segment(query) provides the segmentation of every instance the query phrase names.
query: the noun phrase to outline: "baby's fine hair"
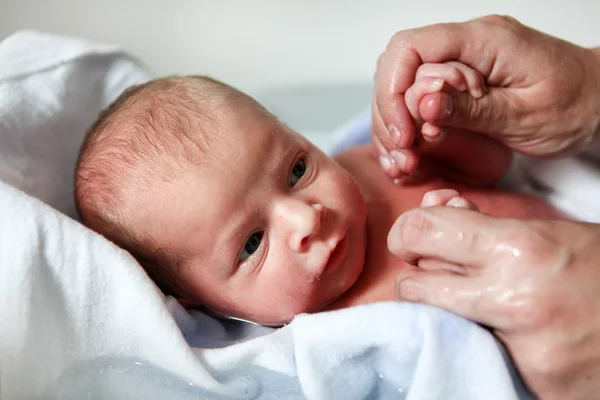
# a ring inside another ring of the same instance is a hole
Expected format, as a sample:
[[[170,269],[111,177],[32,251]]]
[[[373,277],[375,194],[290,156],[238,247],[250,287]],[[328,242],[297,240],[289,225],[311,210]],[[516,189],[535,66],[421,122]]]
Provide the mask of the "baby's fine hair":
[[[205,76],[174,76],[153,80],[127,89],[106,109],[101,113],[86,134],[78,156],[75,172],[75,202],[79,217],[84,224],[131,253],[145,269],[149,275],[165,293],[172,294],[177,291],[176,271],[180,265],[181,255],[172,253],[161,247],[150,238],[141,235],[131,217],[133,211],[127,205],[127,200],[134,196],[143,196],[145,186],[171,180],[191,164],[196,164],[207,155],[210,142],[218,135],[219,119],[228,111],[252,102],[249,97],[229,86]]]

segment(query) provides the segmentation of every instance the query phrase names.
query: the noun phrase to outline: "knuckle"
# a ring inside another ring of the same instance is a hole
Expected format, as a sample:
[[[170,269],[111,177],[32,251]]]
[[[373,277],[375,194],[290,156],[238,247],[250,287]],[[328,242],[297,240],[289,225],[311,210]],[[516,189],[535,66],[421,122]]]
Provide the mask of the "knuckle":
[[[519,21],[515,18],[511,16],[507,15],[497,14],[490,14],[492,15],[485,16],[480,19],[480,21],[500,25],[514,25],[519,24]]]
[[[568,263],[568,252],[547,234],[547,224],[530,221],[527,225],[519,224],[508,231],[502,238],[502,252],[496,253],[506,265],[518,262],[520,268],[514,272],[518,275],[519,282],[527,284],[527,290],[519,292],[503,301],[504,310],[515,326],[524,329],[544,329],[569,314],[569,305],[563,297],[550,293],[557,288],[553,283],[555,279],[551,271],[560,268]]]
[[[475,101],[469,96],[464,96],[467,100],[467,104],[468,116],[469,120],[476,120],[481,119],[486,120],[488,113],[485,108],[482,107],[482,103]]]
[[[450,70],[450,78],[458,81],[463,80],[463,75],[461,71],[454,65],[449,64],[448,66]]]
[[[473,100],[469,94],[457,95],[458,103],[454,110],[454,114],[455,118],[461,118],[469,121],[482,120],[486,120],[487,116],[489,115],[489,111],[483,107],[481,102]]]
[[[522,248],[522,253],[529,258],[529,262],[532,266],[546,269],[550,266],[559,266],[559,263],[566,262],[569,257],[569,252],[567,248],[556,240],[552,234],[551,228],[545,223],[532,222],[526,226],[520,235],[516,235],[521,239],[518,244]]]
[[[405,47],[410,41],[413,36],[413,30],[409,29],[408,30],[404,30],[396,32],[388,43],[386,50],[396,49]]]

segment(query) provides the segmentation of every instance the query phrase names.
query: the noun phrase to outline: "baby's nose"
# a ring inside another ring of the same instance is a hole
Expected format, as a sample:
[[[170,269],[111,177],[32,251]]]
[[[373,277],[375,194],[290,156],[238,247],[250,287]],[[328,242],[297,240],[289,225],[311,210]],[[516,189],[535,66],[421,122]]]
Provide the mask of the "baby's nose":
[[[327,212],[326,208],[321,204],[316,203],[314,204],[307,204],[295,213],[294,224],[290,231],[289,244],[292,249],[297,252],[303,252],[308,250],[311,238],[317,235],[321,228],[326,216]]]

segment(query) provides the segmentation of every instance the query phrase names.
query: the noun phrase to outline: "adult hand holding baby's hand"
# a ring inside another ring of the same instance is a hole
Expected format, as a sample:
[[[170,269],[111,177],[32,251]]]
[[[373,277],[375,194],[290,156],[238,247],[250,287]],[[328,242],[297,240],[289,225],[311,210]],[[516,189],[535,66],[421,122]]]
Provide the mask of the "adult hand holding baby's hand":
[[[391,40],[378,62],[373,103],[373,139],[386,157],[394,149],[403,159],[398,168],[386,169],[392,178],[415,170],[418,153],[415,140],[421,136],[421,127],[453,128],[485,134],[497,139],[513,149],[532,156],[559,156],[577,151],[600,134],[600,50],[586,49],[531,29],[510,18],[495,16],[489,16],[459,24],[455,23],[441,24],[398,32]],[[444,63],[450,61],[458,61],[476,70],[483,76],[489,92],[481,96],[473,96],[467,91],[439,91],[424,95],[418,109],[423,125],[416,124],[407,106],[405,96],[415,81],[419,68],[425,63]]]
[[[529,388],[539,397],[545,399],[583,399],[600,398],[600,261],[600,225],[562,221],[529,221],[494,218],[471,210],[448,207],[430,207],[412,210],[402,215],[393,226],[388,237],[388,246],[392,252],[417,267],[409,268],[399,276],[396,288],[399,299],[425,303],[444,308],[490,327],[506,346]]]

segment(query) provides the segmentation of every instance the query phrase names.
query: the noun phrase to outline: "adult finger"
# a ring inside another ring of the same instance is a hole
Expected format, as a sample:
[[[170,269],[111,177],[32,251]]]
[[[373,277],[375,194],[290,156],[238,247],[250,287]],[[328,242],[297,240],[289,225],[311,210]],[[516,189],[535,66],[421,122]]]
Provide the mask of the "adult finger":
[[[457,128],[486,133],[493,137],[495,132],[505,132],[513,121],[510,116],[519,115],[518,96],[507,96],[507,89],[495,88],[489,88],[489,92],[480,98],[476,98],[465,92],[441,92],[426,94],[421,100],[418,106],[420,117],[426,122],[437,126]]]
[[[381,55],[376,75],[373,102],[373,119],[380,119],[380,124],[373,126],[374,134],[379,137],[383,145],[390,151],[394,149],[407,149],[412,145],[416,137],[416,127],[411,115],[405,104],[404,94],[410,85],[404,82],[404,77],[399,77],[395,72],[395,54],[386,51]],[[418,58],[410,61],[413,67],[411,84],[414,80],[417,69],[420,64]]]
[[[494,248],[506,238],[505,220],[494,218],[472,210],[453,207],[431,207],[410,210],[400,216],[395,222],[390,230],[387,240],[390,251],[410,264],[414,265],[422,258],[437,258],[451,263],[473,267],[480,267],[490,263],[494,256]]]
[[[374,104],[373,112],[379,115],[382,121],[382,125],[375,128],[375,134],[379,137],[386,148],[406,148],[412,144],[416,135],[416,128],[411,116],[405,104],[403,95],[415,80],[417,71],[421,64],[459,60],[469,65],[475,63],[481,67],[480,52],[464,52],[465,44],[472,42],[473,34],[463,24],[450,23],[432,25],[427,27],[399,32],[392,38],[385,51],[380,57],[375,79]]]
[[[384,129],[381,117],[377,114],[375,105],[372,106],[372,140],[380,155],[380,163],[389,177],[394,178],[399,178],[404,174],[410,174],[416,170],[419,160],[419,154],[414,146],[404,149],[399,149],[395,147],[391,143],[387,137],[382,138],[377,134],[378,130]]]
[[[379,61],[375,81],[374,101],[375,111],[381,116],[383,128],[377,128],[376,134],[381,138],[389,137],[387,127],[397,126],[401,137],[406,137],[406,141],[412,141],[416,136],[415,126],[409,115],[402,96],[414,82],[419,66],[426,63],[442,63],[455,60],[468,66],[486,78],[488,86],[503,87],[510,70],[505,67],[505,62],[500,55],[507,47],[515,44],[519,38],[517,30],[521,23],[511,18],[496,16],[489,16],[464,23],[442,23],[396,33],[390,41]],[[489,114],[493,122],[497,118],[503,123],[510,110],[499,107],[484,107],[485,103],[473,103],[483,105],[478,109],[470,109],[474,111],[480,110],[481,119],[475,119],[486,129],[476,129],[471,125],[470,130],[477,130],[484,133],[501,130],[487,125],[485,116]],[[507,132],[519,126],[519,120],[509,121],[512,125],[503,130]],[[516,107],[511,114],[519,116],[523,109]],[[457,110],[464,110],[464,107],[457,107]],[[462,128],[463,124],[455,126]]]
[[[391,178],[399,178],[402,174],[402,170],[398,166],[393,158],[389,154],[387,150],[381,143],[377,136],[373,135],[372,138],[373,143],[379,154],[379,159],[380,165],[386,174]]]
[[[442,270],[433,270],[425,271],[415,267],[409,267],[401,272],[396,278],[395,291],[397,299],[431,305],[460,315],[468,319],[490,326],[494,326],[496,315],[488,309],[488,304],[481,295],[485,288],[485,284],[480,277],[458,274]]]

